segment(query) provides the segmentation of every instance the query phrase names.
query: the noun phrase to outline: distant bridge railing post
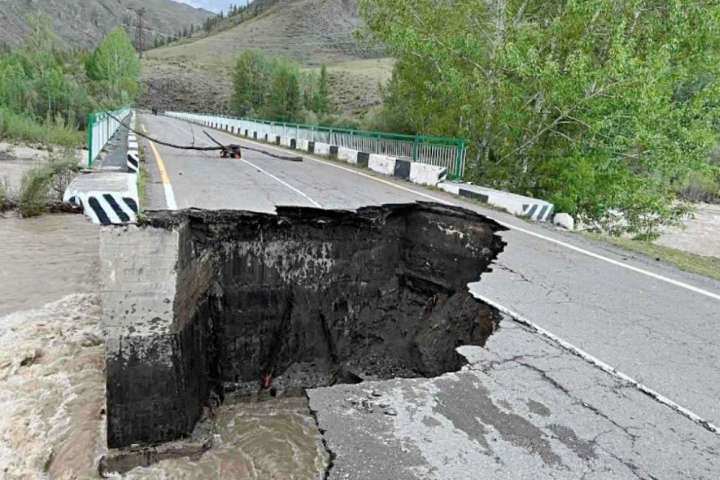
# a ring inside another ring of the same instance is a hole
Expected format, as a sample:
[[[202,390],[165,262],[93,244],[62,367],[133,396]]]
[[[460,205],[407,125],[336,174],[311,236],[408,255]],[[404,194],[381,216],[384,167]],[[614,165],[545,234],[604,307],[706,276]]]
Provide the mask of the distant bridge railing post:
[[[379,154],[398,157],[412,161],[446,168],[449,179],[461,179],[465,172],[465,163],[467,150],[465,140],[458,138],[418,135],[410,135],[336,128],[280,122],[273,122],[249,118],[238,118],[226,117],[238,122],[241,131],[248,130],[251,136],[253,131],[257,131],[259,137],[266,133],[270,136],[287,138],[294,134],[295,140],[318,142],[365,152],[371,154]],[[170,116],[198,123],[205,123],[212,116],[177,112],[166,112]]]

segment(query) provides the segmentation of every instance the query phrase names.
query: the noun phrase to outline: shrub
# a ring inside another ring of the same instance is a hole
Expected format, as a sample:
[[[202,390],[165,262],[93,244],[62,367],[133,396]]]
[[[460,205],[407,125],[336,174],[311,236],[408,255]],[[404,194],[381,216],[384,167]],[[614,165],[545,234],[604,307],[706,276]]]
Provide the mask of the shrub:
[[[31,217],[40,215],[45,212],[49,203],[60,201],[62,194],[72,178],[74,173],[78,170],[77,161],[70,158],[70,154],[66,153],[62,159],[52,158],[49,164],[32,170],[25,174],[22,181],[18,205],[22,217]]]
[[[1,138],[24,142],[46,145],[57,145],[69,148],[75,148],[83,144],[83,134],[76,129],[66,125],[62,118],[44,123],[40,123],[32,119],[29,115],[14,113],[7,109],[0,107],[0,136]]]
[[[679,191],[679,195],[681,199],[692,202],[720,203],[720,172],[709,169],[710,170],[695,171],[691,172],[680,186]]]

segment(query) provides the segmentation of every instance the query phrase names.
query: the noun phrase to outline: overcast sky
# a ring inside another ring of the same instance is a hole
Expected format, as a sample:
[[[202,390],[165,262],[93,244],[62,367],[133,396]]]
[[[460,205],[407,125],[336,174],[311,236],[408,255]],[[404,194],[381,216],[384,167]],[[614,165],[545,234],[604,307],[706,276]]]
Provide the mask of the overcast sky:
[[[191,5],[195,7],[202,8],[218,13],[222,10],[227,12],[230,5],[241,5],[247,3],[246,0],[174,0],[179,2],[184,3]]]

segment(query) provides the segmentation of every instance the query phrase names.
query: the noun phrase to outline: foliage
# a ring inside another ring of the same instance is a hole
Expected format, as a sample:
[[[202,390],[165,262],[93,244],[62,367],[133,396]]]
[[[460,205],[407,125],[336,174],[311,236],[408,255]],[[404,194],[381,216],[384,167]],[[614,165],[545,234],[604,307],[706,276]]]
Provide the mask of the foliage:
[[[139,82],[140,62],[138,55],[130,39],[124,29],[118,28],[111,32],[88,58],[86,62],[87,75],[90,80],[94,81],[94,89],[95,97],[108,109],[115,109],[129,104],[138,94],[140,90]]]
[[[49,21],[44,17],[37,17],[31,23],[33,30],[26,43],[25,47],[14,52],[7,52],[0,54],[0,106],[17,113],[25,113],[39,121],[61,117],[66,124],[78,124],[80,116],[90,108],[90,101],[84,88],[83,79],[74,73],[79,69],[77,56],[57,49],[55,45],[55,38],[50,28]]]
[[[319,76],[313,73],[301,71],[298,65],[283,59],[269,57],[257,51],[246,51],[238,59],[234,72],[232,106],[234,113],[243,116],[255,116],[277,121],[304,121],[308,116],[308,111],[323,115],[328,109],[327,70],[323,67]]]
[[[386,118],[395,122],[395,129],[465,137],[471,141],[469,178],[492,186],[549,198],[559,209],[589,219],[604,219],[612,209],[622,212],[629,221],[628,230],[647,230],[675,217],[673,184],[704,164],[717,140],[719,48],[720,3],[714,1],[648,0],[555,0],[544,2],[521,0],[458,0],[450,3],[427,0],[360,0],[360,8],[372,33],[389,47],[398,60],[386,93]]]
[[[61,115],[52,121],[41,123],[37,122],[27,115],[15,113],[3,107],[0,107],[0,138],[36,144],[49,145],[57,145],[62,147],[75,148],[81,146],[84,140],[83,134],[73,127],[66,124]]]
[[[691,172],[678,187],[679,194],[682,199],[693,202],[720,203],[720,170],[709,168],[708,169]]]
[[[4,211],[4,210],[8,209],[9,205],[9,199],[7,183],[3,180],[0,180],[0,212]]]
[[[131,103],[139,92],[139,61],[126,33],[120,29],[112,32],[94,53],[61,50],[52,31],[50,19],[39,15],[31,19],[32,30],[23,47],[13,50],[0,50],[0,136],[21,141],[77,147],[83,142],[77,128],[84,128],[88,113],[94,110],[117,107]]]
[[[23,217],[31,217],[40,215],[45,212],[48,203],[59,200],[72,175],[78,169],[77,162],[69,153],[65,159],[51,159],[50,164],[31,170],[25,174],[22,181],[18,206],[20,212]]]

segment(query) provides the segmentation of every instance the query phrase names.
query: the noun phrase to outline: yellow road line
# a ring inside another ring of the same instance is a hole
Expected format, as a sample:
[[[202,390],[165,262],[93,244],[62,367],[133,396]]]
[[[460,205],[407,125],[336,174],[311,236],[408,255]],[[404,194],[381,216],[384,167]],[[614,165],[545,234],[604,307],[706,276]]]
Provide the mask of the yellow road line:
[[[166,201],[167,208],[171,210],[175,210],[178,208],[168,173],[164,162],[155,145],[152,141],[148,140],[150,147],[153,152],[163,185]],[[147,133],[146,125],[142,125],[143,132]]]

